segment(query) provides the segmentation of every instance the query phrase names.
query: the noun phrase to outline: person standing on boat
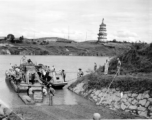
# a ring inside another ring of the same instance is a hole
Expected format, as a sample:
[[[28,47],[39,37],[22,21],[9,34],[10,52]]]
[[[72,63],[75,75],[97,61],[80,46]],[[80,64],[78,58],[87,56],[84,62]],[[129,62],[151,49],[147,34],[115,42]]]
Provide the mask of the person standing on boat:
[[[26,56],[24,54],[23,57],[21,59],[21,64],[22,64],[26,63],[27,59],[26,61]]]
[[[79,68],[77,75],[78,78],[83,76],[83,72],[81,68]]]
[[[120,74],[121,62],[119,58],[117,58],[117,75],[121,75]]]
[[[61,74],[63,78],[64,82],[67,82],[65,80],[66,76],[65,72],[66,71],[62,70]]]
[[[35,77],[36,79],[35,73],[32,73],[31,76],[31,80],[30,81],[32,84],[32,86],[35,82]]]
[[[55,72],[55,68],[53,64],[51,71],[54,72]]]
[[[44,81],[46,81],[45,76],[46,76],[46,72],[45,69],[42,68],[42,77]]]
[[[107,58],[105,65],[104,66],[104,73],[105,75],[108,74],[109,62]]]
[[[53,76],[55,76],[56,72],[55,71],[55,67],[53,65],[51,71]]]
[[[94,64],[94,72],[96,72],[97,68],[97,64],[95,62]]]

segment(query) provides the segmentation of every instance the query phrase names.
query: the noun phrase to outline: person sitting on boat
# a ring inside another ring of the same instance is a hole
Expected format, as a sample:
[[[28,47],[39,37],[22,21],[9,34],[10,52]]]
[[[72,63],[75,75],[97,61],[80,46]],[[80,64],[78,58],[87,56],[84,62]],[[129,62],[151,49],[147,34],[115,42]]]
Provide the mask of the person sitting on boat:
[[[61,74],[64,80],[65,83],[66,81],[65,82],[66,75],[64,69],[63,71],[62,69]]]
[[[16,73],[15,81],[17,85],[18,84],[21,82],[22,78],[22,74],[23,73],[20,72]]]
[[[45,97],[47,94],[47,90],[43,85],[42,88],[42,92]]]
[[[32,59],[28,59],[27,62],[28,65],[34,65],[32,61],[30,60]]]
[[[33,98],[33,88],[30,86],[28,86],[27,93],[28,96],[32,98]]]
[[[13,82],[14,81],[16,77],[16,73],[15,70],[11,69],[10,69],[9,73],[11,78],[12,78]]]
[[[81,68],[79,68],[77,75],[78,78],[83,76],[83,72]]]
[[[49,65],[47,71],[50,72],[51,72]]]

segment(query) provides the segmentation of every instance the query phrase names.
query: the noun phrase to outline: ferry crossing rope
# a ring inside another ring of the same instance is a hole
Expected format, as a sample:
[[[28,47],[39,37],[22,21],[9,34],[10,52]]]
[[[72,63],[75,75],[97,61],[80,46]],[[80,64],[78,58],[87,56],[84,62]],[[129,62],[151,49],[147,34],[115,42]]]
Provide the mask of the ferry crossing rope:
[[[111,85],[115,79],[118,73],[118,71],[117,71],[114,77],[110,83],[107,90],[104,94],[103,96],[97,104],[98,106],[100,104],[105,97],[105,96],[109,90],[111,86]]]

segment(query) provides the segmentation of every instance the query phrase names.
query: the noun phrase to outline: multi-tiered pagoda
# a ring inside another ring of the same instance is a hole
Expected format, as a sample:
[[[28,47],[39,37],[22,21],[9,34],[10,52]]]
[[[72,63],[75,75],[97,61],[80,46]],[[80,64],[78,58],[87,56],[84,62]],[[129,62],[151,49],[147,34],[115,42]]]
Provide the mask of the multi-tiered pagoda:
[[[98,37],[98,42],[101,41],[105,41],[107,38],[106,28],[106,24],[104,23],[104,19],[103,17],[102,24],[100,25]]]

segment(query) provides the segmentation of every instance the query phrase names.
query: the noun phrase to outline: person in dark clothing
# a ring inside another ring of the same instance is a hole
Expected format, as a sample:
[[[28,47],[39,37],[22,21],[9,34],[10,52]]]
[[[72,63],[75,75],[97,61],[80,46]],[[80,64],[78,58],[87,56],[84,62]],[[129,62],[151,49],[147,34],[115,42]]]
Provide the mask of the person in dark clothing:
[[[65,83],[66,81],[65,82],[66,75],[64,71],[63,69],[61,73],[61,74],[64,80]]]
[[[31,74],[31,83],[34,84],[35,82],[35,73]]]

